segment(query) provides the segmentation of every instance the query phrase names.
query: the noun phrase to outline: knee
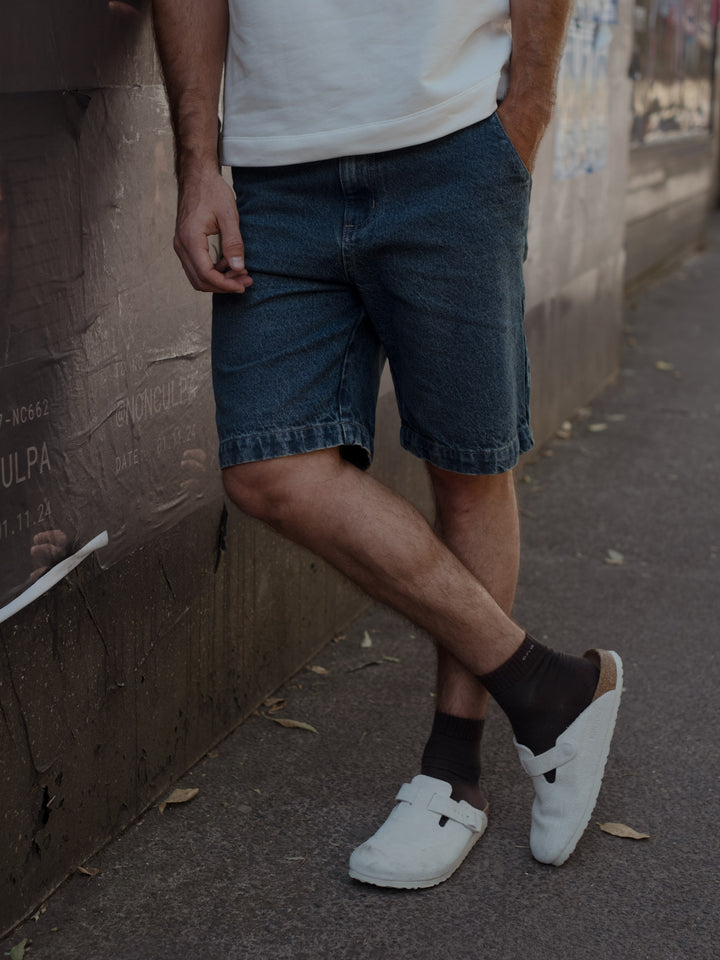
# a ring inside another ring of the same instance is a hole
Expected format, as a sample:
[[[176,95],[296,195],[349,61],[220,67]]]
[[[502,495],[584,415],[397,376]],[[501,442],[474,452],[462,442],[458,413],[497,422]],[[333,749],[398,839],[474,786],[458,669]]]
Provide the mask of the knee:
[[[223,484],[227,495],[242,512],[269,523],[277,522],[288,509],[291,498],[292,486],[287,475],[287,469],[279,461],[269,460],[242,464],[223,469]]]
[[[331,451],[318,451],[313,453],[285,457],[236,465],[223,470],[223,483],[227,495],[241,511],[276,527],[282,526],[283,522],[302,508],[303,500],[312,495],[313,485],[320,480],[326,479],[335,467],[336,458]]]

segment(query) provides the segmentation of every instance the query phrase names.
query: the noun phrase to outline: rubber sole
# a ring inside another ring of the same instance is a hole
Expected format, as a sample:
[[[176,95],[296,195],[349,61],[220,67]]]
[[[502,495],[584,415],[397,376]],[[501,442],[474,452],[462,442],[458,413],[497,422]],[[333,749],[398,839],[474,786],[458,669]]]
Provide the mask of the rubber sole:
[[[367,876],[353,869],[349,869],[349,876],[353,879],[376,886],[398,889],[423,889],[438,885],[451,877],[462,864],[475,845],[484,834],[485,830],[473,835],[471,843],[460,858],[456,861],[452,867],[441,875],[434,878],[399,880]]]

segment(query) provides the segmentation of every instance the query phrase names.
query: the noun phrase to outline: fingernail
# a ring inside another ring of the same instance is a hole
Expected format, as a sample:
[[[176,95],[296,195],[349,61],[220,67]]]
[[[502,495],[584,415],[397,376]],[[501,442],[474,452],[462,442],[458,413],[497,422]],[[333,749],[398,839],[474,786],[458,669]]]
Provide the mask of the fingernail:
[[[232,257],[229,261],[231,267],[235,270],[240,270],[244,269],[244,259],[240,257]]]

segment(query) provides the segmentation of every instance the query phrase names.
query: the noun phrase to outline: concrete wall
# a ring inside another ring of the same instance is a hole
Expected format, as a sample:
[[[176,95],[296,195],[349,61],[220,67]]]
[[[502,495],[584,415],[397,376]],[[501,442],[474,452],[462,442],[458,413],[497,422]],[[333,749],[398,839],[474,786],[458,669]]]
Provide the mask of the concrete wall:
[[[717,158],[714,141],[708,136],[632,149],[631,155],[627,191],[627,232],[626,237],[627,259],[626,282],[629,287],[637,286],[685,255],[702,242],[709,205],[713,198],[713,184]]]
[[[626,194],[626,238],[627,260],[625,280],[627,288],[636,287],[684,256],[703,242],[708,209],[717,204],[720,167],[719,109],[720,73],[717,60],[717,0],[705,0],[692,11],[693,17],[673,17],[673,6],[666,6],[661,14],[651,0],[639,0],[635,13],[636,27],[633,55],[629,65],[632,85],[631,112],[632,135]],[[680,37],[683,27],[697,32]],[[648,12],[655,23],[654,32],[648,23]]]
[[[534,176],[526,274],[527,338],[532,361],[533,427],[537,442],[546,440],[560,422],[596,395],[617,372],[622,303],[622,281],[625,259],[623,242],[624,220],[624,188],[627,172],[628,110],[627,64],[631,46],[631,7],[626,1],[616,12],[617,22],[605,24],[609,42],[607,66],[598,68],[592,82],[580,72],[560,80],[555,118],[542,146]],[[596,157],[569,167],[563,159],[563,141],[594,134],[601,145]],[[578,30],[579,54],[589,57],[582,25]],[[593,18],[602,4],[589,5],[587,26],[592,38]],[[582,13],[583,4],[577,4],[575,13]],[[584,97],[575,93],[585,87]]]
[[[190,291],[170,248],[173,212],[169,132],[145,9],[138,18],[120,4],[57,0],[47,50],[40,50],[36,29],[44,5],[33,0],[20,8],[1,57],[0,108],[19,117],[42,107],[53,134],[38,153],[38,139],[25,133],[13,140],[16,160],[27,146],[29,174],[65,165],[74,175],[42,174],[42,207],[16,211],[19,250],[6,320],[13,344],[24,343],[20,317],[28,330],[66,329],[71,347],[56,354],[74,359],[53,393],[59,441],[70,395],[78,424],[73,451],[99,450],[63,474],[60,452],[51,481],[70,504],[80,494],[79,526],[100,502],[117,529],[117,556],[88,560],[47,594],[0,626],[0,932],[33,908],[72,870],[140,814],[167,786],[363,608],[366,599],[322,564],[232,511],[222,552],[222,501],[212,483],[212,426],[206,350],[208,302]],[[607,68],[579,101],[566,83],[553,129],[543,145],[535,176],[527,268],[528,338],[533,361],[533,425],[540,442],[616,373],[624,262],[623,229],[629,122],[627,66],[631,43],[631,6],[622,0],[617,21],[606,23]],[[379,407],[376,472],[427,510],[428,492],[422,466],[399,450],[397,416],[387,380]],[[150,387],[164,363],[192,371],[193,403],[133,425],[117,419],[135,393]],[[191,426],[194,446],[206,449],[204,482],[189,502],[181,461],[171,470],[153,457]],[[593,134],[592,163],[571,166],[582,127]],[[58,253],[62,271],[43,277],[48,251]],[[36,338],[26,362],[40,358]],[[146,515],[146,491],[156,499]]]

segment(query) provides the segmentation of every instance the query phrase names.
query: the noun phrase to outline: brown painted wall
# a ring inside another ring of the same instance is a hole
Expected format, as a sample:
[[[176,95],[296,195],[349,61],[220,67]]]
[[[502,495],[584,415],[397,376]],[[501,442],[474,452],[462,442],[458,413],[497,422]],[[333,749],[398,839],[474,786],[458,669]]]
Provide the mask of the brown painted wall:
[[[321,562],[233,510],[227,528],[227,547],[215,572],[222,505],[216,500],[170,531],[104,572],[87,563],[40,600],[0,627],[0,850],[0,932],[7,929],[56,887],[70,871],[129,824],[178,777],[366,606],[366,598]],[[395,453],[397,421],[387,400],[378,437],[380,474],[427,508],[427,492],[416,460]]]

